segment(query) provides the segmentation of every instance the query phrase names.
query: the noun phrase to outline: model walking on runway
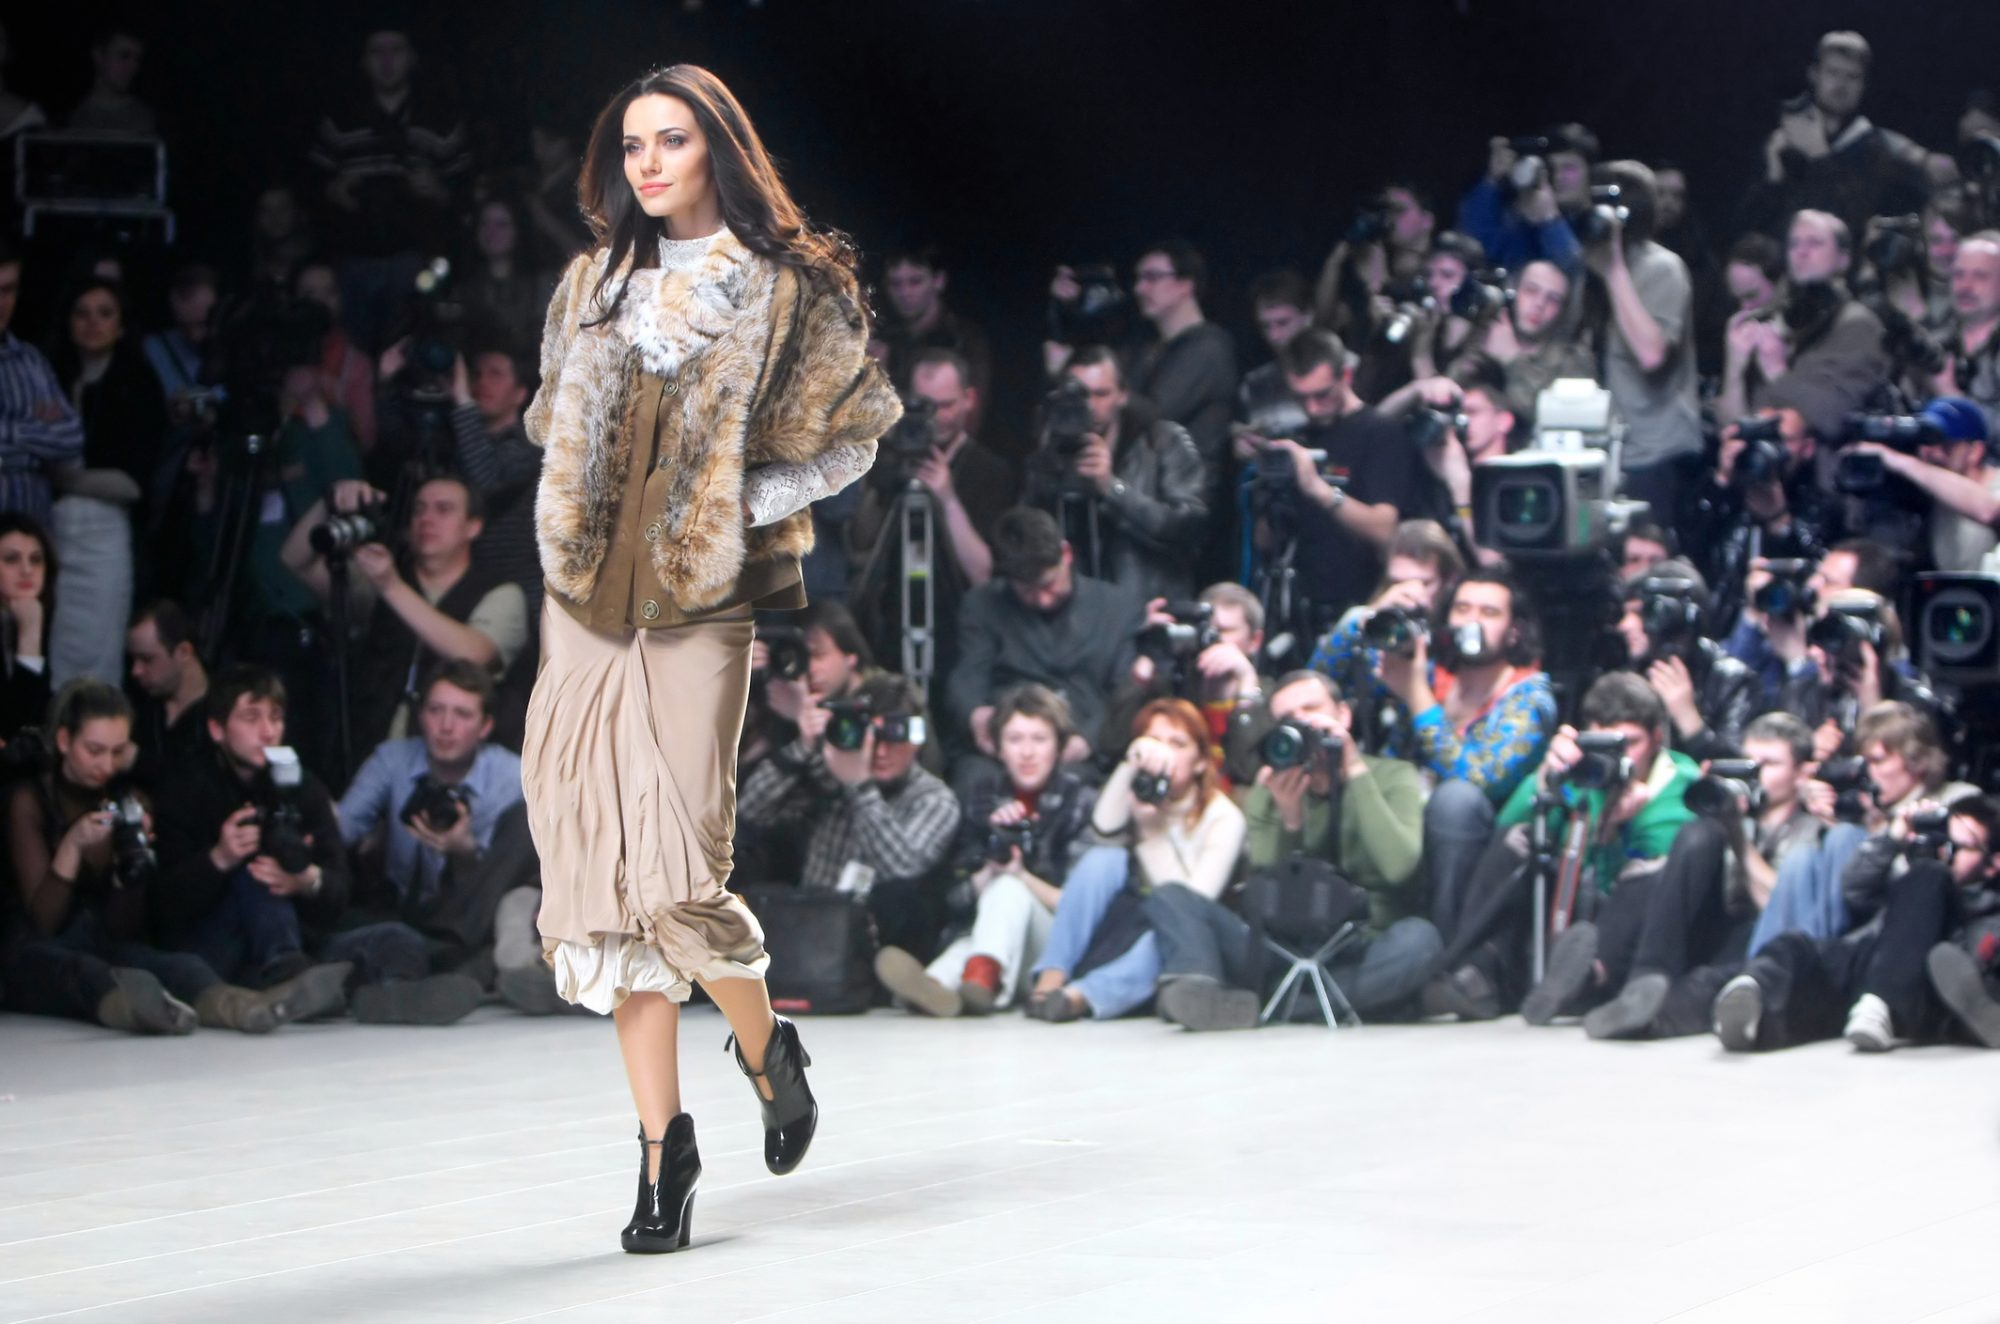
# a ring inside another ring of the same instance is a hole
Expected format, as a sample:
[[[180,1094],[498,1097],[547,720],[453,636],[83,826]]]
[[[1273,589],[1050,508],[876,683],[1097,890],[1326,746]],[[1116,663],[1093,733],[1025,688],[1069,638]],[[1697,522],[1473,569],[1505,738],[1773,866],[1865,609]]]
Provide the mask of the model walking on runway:
[[[737,1064],[751,1081],[764,1119],[766,1166],[782,1175],[801,1162],[818,1119],[796,1026],[772,1013],[760,926],[726,884],[731,871],[737,749],[751,680],[752,609],[805,606],[799,559],[813,544],[808,505],[864,475],[901,405],[865,352],[867,326],[849,246],[805,222],[735,96],[708,70],[681,64],[650,73],[618,93],[595,121],[578,192],[596,244],[569,264],[550,304],[541,351],[541,385],[525,421],[545,454],[535,513],[546,586],[541,664],[527,716],[522,775],[544,886],[539,930],[562,997],[613,1017],[641,1127],[638,1209],[621,1237],[627,1252],[663,1252],[686,1246],[699,1163],[692,1120],[682,1109],[677,1062],[679,1007],[698,981],[729,1021]]]

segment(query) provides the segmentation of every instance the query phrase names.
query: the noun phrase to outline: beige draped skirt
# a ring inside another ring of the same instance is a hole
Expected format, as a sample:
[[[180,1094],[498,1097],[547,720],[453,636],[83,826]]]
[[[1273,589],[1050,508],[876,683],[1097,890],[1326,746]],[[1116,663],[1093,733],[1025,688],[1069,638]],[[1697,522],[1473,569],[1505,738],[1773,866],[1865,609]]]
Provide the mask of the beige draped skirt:
[[[522,757],[523,787],[544,888],[538,928],[561,993],[569,1000],[607,1014],[634,991],[656,991],[682,1002],[696,979],[762,976],[768,964],[760,926],[740,899],[725,889],[732,867],[738,749],[751,677],[752,618],[748,606],[687,623],[644,629],[594,630],[558,604],[552,591],[543,605],[541,662],[528,710]]]

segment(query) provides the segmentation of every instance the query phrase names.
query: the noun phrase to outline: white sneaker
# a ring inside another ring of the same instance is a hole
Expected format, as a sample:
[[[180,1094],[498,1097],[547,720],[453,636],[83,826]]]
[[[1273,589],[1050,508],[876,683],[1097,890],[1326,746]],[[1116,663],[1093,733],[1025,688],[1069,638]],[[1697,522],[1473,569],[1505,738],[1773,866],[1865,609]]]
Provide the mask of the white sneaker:
[[[1896,1045],[1889,1008],[1878,995],[1862,994],[1851,1009],[1844,1031],[1845,1038],[1858,1049],[1865,1052],[1887,1052]]]
[[[1714,1032],[1728,1051],[1737,1052],[1749,1051],[1755,1047],[1762,1010],[1761,988],[1753,977],[1747,973],[1734,977],[1719,991],[1712,1010]]]

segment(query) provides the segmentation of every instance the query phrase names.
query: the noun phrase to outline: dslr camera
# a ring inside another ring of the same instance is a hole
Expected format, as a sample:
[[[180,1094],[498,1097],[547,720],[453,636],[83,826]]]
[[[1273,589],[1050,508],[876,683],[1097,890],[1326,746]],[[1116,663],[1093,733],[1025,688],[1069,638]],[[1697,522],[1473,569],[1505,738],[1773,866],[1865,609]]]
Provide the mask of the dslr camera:
[[[989,826],[983,859],[995,864],[1004,865],[1010,861],[1013,850],[1019,849],[1024,859],[1032,857],[1036,849],[1037,836],[1033,820]]]
[[[1935,807],[1913,814],[1906,820],[1910,836],[1899,844],[1898,853],[1910,860],[1950,861],[1953,849],[1948,827],[1950,812],[1946,807]]]
[[[1683,579],[1668,577],[1648,576],[1636,585],[1640,596],[1640,616],[1652,649],[1657,653],[1695,638],[1699,633],[1702,616],[1701,607],[1695,599],[1693,582]]]
[[[927,737],[923,717],[905,714],[874,715],[867,698],[835,698],[822,701],[819,706],[830,713],[823,740],[829,747],[850,753],[862,748],[872,727],[878,743],[905,742],[922,745]]]
[[[1812,561],[1801,558],[1781,558],[1768,561],[1769,581],[1757,589],[1751,597],[1751,607],[1767,615],[1791,619],[1810,615],[1816,606],[1815,596],[1809,582],[1815,567]]]
[[[1393,605],[1376,611],[1363,623],[1361,632],[1364,645],[1382,652],[1407,657],[1413,655],[1419,641],[1429,638],[1429,624],[1426,614],[1420,609],[1402,605]]]
[[[1822,649],[1831,665],[1840,668],[1859,665],[1861,646],[1865,644],[1875,649],[1879,657],[1884,646],[1885,632],[1878,603],[1872,602],[1834,604],[1807,629],[1807,643]]]
[[[1738,436],[1746,444],[1737,457],[1731,476],[1731,486],[1739,490],[1768,482],[1782,480],[1788,456],[1782,443],[1780,420],[1776,417],[1740,418],[1734,423]]]
[[[111,840],[118,886],[141,889],[150,884],[157,875],[158,865],[157,858],[146,832],[144,807],[136,796],[127,791],[104,803],[103,808],[113,814]]]
[[[1415,445],[1427,449],[1441,444],[1452,434],[1463,436],[1469,424],[1468,416],[1462,412],[1446,413],[1440,410],[1426,407],[1413,411],[1406,423],[1406,431]]]
[[[1837,822],[1861,824],[1866,818],[1868,805],[1874,794],[1864,758],[1856,756],[1826,760],[1819,766],[1818,779],[1833,789],[1836,796],[1834,814]]]
[[[1040,408],[1044,449],[1055,459],[1066,465],[1073,463],[1086,445],[1089,436],[1098,432],[1090,407],[1088,389],[1073,377],[1066,377],[1043,398]]]
[[[1579,242],[1586,248],[1608,240],[1615,226],[1621,226],[1630,219],[1630,209],[1621,202],[1622,191],[1618,185],[1594,185],[1590,190],[1591,206],[1574,223],[1573,227]]]
[[[441,255],[426,261],[413,278],[409,340],[400,386],[415,401],[441,405],[449,402],[453,366],[463,353],[465,337],[465,309],[454,293],[452,262]]]
[[[1129,299],[1113,265],[1102,263],[1072,264],[1071,270],[1081,290],[1074,301],[1050,300],[1047,311],[1048,338],[1064,345],[1115,344],[1123,340],[1128,318]]]
[[[1195,656],[1221,640],[1220,630],[1214,625],[1212,604],[1196,601],[1170,601],[1162,608],[1172,622],[1148,627],[1140,636],[1139,647],[1143,652],[1158,659],[1181,659]]]
[[[1165,803],[1171,793],[1171,780],[1168,774],[1148,772],[1142,769],[1134,772],[1131,785],[1132,793],[1137,800],[1150,805],[1160,805]]]
[[[335,513],[309,531],[309,541],[313,550],[323,558],[345,557],[362,545],[371,542],[388,542],[391,530],[389,503],[384,500],[372,500],[348,514]]]
[[[420,818],[430,831],[441,833],[451,828],[458,820],[462,811],[469,811],[469,794],[460,786],[447,783],[426,772],[419,780],[399,812],[399,820],[413,826]]]
[[[1863,255],[1882,277],[1924,269],[1928,261],[1927,245],[1923,235],[1921,217],[1915,213],[1895,216],[1878,216],[1869,220]]]
[[[1760,763],[1754,759],[1730,758],[1712,760],[1707,773],[1689,786],[1683,799],[1690,812],[1709,818],[1730,819],[1737,817],[1739,804],[1747,806],[1747,812],[1754,816],[1763,809],[1763,792],[1759,775]]]
[[[1943,443],[1945,439],[1934,421],[1921,415],[1856,414],[1849,417],[1847,440],[1876,442],[1904,454],[1915,455],[1921,446]],[[1835,485],[1842,494],[1864,496],[1880,492],[1888,483],[1889,475],[1880,455],[1845,450],[1838,455],[1835,472]]]
[[[907,489],[915,480],[915,470],[936,448],[936,404],[930,398],[913,393],[905,393],[902,398],[904,412],[896,424],[878,442],[878,459],[868,475],[871,482],[883,495],[893,495]]]
[[[1610,791],[1629,783],[1636,771],[1627,753],[1628,736],[1617,732],[1583,732],[1576,739],[1582,757],[1564,773],[1559,781],[1582,790]]]
[[[266,748],[267,771],[270,775],[271,796],[258,809],[253,821],[260,831],[259,855],[271,856],[286,873],[299,874],[311,865],[312,861],[301,802],[303,770],[295,752],[290,747]]]
[[[1304,722],[1279,722],[1268,731],[1259,744],[1259,758],[1262,764],[1278,772],[1302,767],[1314,772],[1330,771],[1338,766],[1344,755],[1344,739],[1335,733]]]
[[[793,625],[781,623],[767,625],[759,621],[756,628],[756,637],[765,643],[768,661],[765,670],[758,674],[764,679],[789,681],[801,679],[807,674],[809,666],[809,654],[802,631]]]

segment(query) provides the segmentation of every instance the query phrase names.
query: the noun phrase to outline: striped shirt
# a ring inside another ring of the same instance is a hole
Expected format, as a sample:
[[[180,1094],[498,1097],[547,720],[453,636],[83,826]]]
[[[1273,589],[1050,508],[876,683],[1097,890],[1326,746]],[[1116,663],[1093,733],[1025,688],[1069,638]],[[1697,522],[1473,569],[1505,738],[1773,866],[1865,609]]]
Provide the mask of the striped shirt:
[[[0,511],[19,511],[48,523],[51,497],[47,470],[80,461],[84,442],[82,424],[44,355],[8,332],[0,331]]]
[[[767,831],[811,824],[801,883],[803,887],[829,890],[837,886],[843,866],[854,860],[872,868],[878,881],[922,879],[937,870],[951,850],[961,815],[959,803],[947,784],[917,765],[899,785],[882,785],[871,780],[853,788],[840,783],[827,769],[817,749],[795,740],[776,755],[759,763],[743,782],[738,803],[739,819],[752,829]]]

